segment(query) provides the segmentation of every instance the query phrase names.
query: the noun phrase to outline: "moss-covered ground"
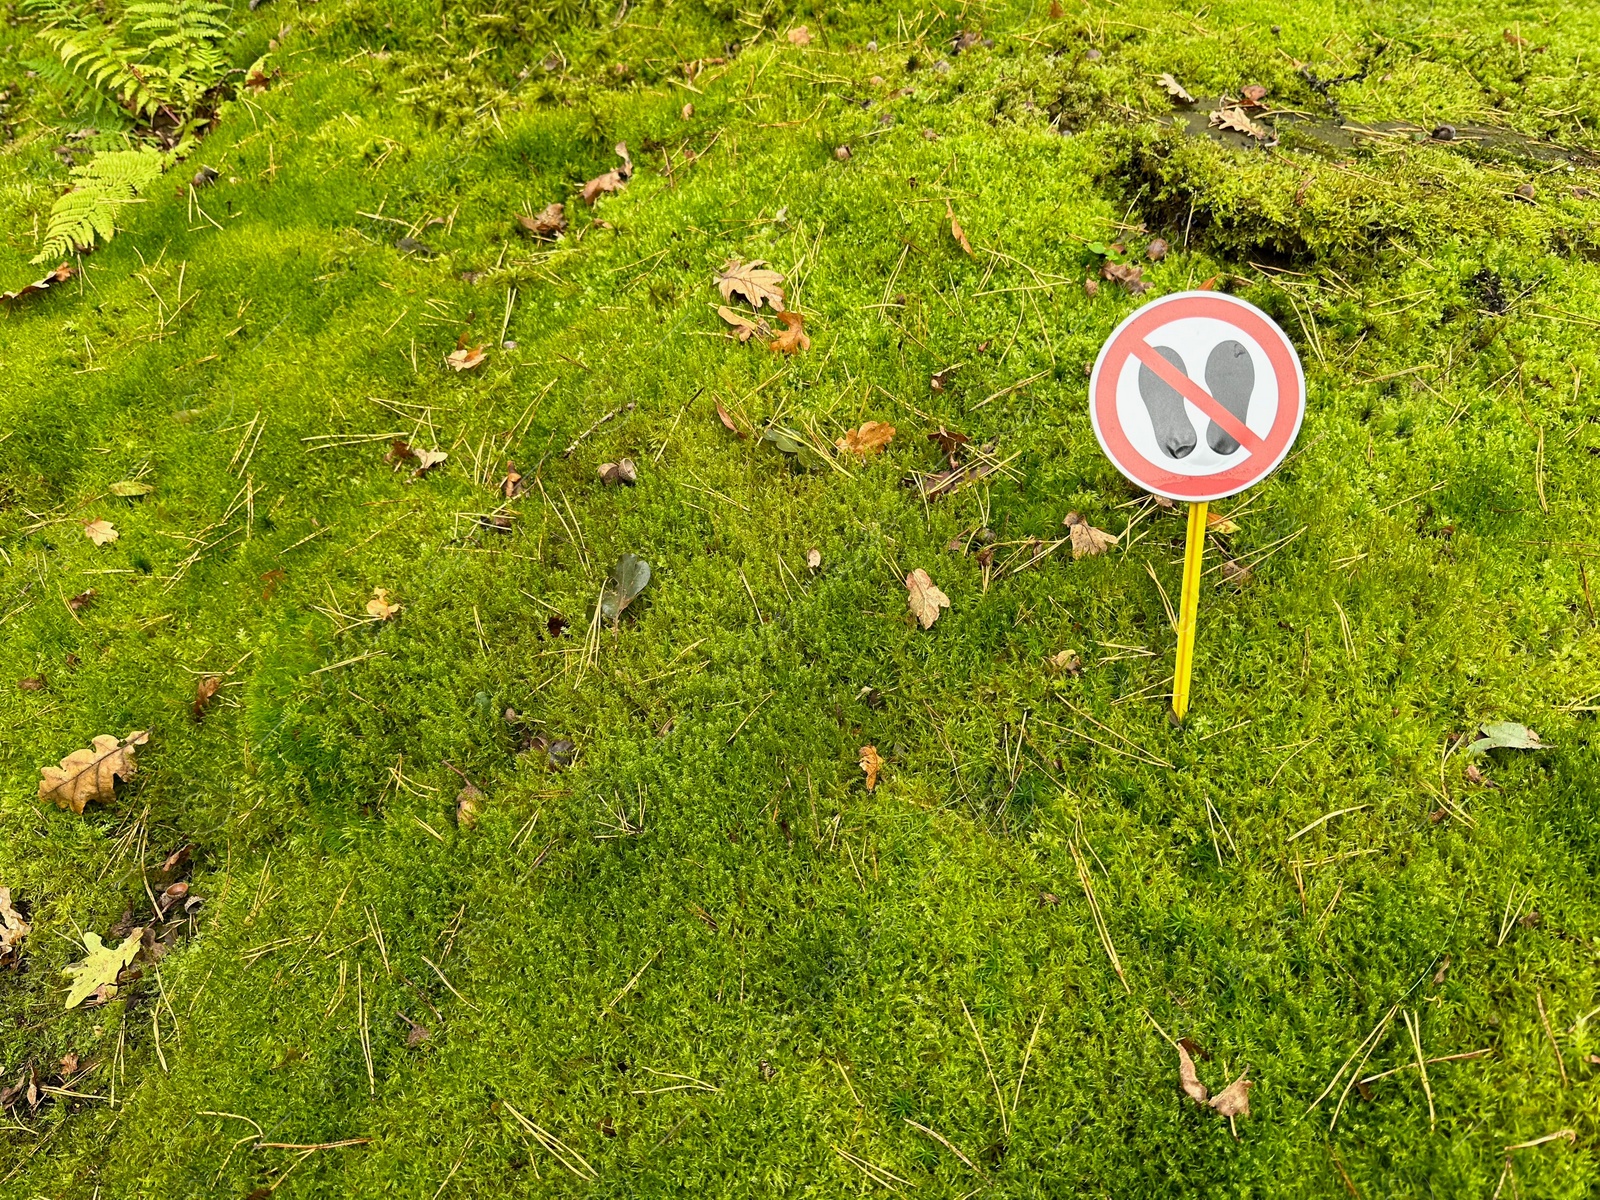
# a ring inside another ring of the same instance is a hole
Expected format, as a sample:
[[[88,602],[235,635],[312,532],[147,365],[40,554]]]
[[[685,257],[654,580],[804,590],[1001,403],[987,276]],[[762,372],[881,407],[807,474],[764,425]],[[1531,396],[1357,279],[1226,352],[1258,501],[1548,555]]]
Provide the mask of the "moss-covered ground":
[[[1345,120],[1493,128],[1578,150],[1600,151],[1600,9],[1580,3],[1173,3],[724,9],[681,1],[594,11],[389,0],[274,1],[236,15],[238,65],[272,52],[266,90],[242,89],[192,156],[151,190],[69,284],[0,312],[0,878],[34,928],[0,976],[0,1087],[36,1080],[0,1112],[0,1193],[8,1197],[1360,1195],[1588,1197],[1599,1187],[1600,763],[1592,720],[1600,690],[1600,178],[1585,162],[1514,141],[1381,136],[1330,148],[1311,135]],[[1101,455],[1088,424],[1086,369],[1109,330],[1142,300],[1210,281],[1274,314],[1305,361],[1310,403],[1296,452],[1210,539],[1191,719],[1167,721],[1184,517],[1125,484]],[[69,132],[119,125],[35,74],[31,17],[0,27],[0,270],[7,290],[27,281]],[[108,1003],[65,1010],[66,966],[148,914],[164,858],[189,845],[192,928]],[[728,337],[712,277],[733,256],[777,268],[814,344],[792,359]],[[37,799],[39,770],[101,734],[149,730],[137,776],[80,817]],[[1202,98],[1263,85],[1285,135],[1269,149],[1177,132],[1162,71]],[[1005,469],[934,500],[902,481],[941,466],[940,425],[989,444]],[[898,427],[881,457],[798,464],[758,435],[775,422],[824,446],[867,419]],[[1248,1070],[1251,1113],[1235,1124],[1183,1097],[1171,1038],[1189,1037],[1213,1093]],[[623,552],[648,559],[655,577],[617,623],[588,629],[603,579]],[[1529,724],[1549,748],[1470,755],[1463,739],[1488,719]],[[1123,539],[1101,558],[1053,548],[1072,509]],[[923,567],[951,602],[930,630],[911,619],[903,576]],[[1114,241],[1154,289],[1084,288]],[[577,195],[622,140],[636,171],[589,208]],[[558,243],[525,238],[514,219],[563,201],[572,224]],[[450,456],[421,477],[384,461],[393,435]],[[599,463],[633,458],[637,487],[603,486]],[[488,361],[458,374],[444,360],[464,336]],[[457,819],[463,775],[484,792],[475,821]],[[870,793],[857,756],[870,743],[885,761]],[[105,519],[120,537],[97,547],[82,525]],[[198,722],[197,682],[223,680]],[[376,588],[400,611],[367,616]]]

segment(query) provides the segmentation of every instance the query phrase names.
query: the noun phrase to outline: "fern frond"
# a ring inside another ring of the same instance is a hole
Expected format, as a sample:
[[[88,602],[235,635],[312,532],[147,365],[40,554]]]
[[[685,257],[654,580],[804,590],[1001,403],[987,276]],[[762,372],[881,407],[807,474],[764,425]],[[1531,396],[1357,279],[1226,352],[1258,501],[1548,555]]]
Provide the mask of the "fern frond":
[[[150,149],[103,152],[72,171],[74,186],[53,204],[39,255],[33,261],[38,263],[92,247],[96,241],[109,241],[115,235],[115,219],[120,208],[136,199],[139,193],[157,179],[169,163],[169,156]]]

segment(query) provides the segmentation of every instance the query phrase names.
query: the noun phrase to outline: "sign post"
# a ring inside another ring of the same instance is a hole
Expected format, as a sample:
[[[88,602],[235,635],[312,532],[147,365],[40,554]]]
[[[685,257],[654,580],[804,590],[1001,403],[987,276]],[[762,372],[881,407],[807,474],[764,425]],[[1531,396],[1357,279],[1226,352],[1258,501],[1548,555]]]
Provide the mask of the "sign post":
[[[1305,411],[1305,382],[1300,360],[1285,332],[1260,309],[1234,297],[1204,290],[1172,294],[1148,303],[1121,321],[1101,349],[1090,379],[1090,418],[1102,450],[1123,475],[1154,494],[1189,503],[1172,713],[1181,722],[1189,707],[1198,603],[1209,501],[1230,497],[1264,479],[1284,460],[1298,433]]]

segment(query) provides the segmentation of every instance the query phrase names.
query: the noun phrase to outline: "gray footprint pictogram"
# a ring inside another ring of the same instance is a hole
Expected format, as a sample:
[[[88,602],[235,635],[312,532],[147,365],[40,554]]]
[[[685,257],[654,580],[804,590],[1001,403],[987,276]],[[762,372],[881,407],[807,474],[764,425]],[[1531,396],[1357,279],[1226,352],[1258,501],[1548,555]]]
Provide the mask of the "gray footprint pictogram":
[[[1139,391],[1151,420],[1158,446],[1169,458],[1180,459],[1188,455],[1197,445],[1197,434],[1187,414],[1185,402],[1181,394],[1142,362],[1138,374]],[[1154,351],[1183,374],[1187,372],[1181,356],[1172,348],[1156,346]]]
[[[1205,369],[1205,380],[1208,393],[1229,412],[1243,422],[1246,417],[1254,387],[1255,373],[1253,362],[1247,348],[1237,341],[1230,340],[1221,343],[1212,350]],[[1230,455],[1239,449],[1239,442],[1218,425],[1214,420],[1208,424],[1207,443],[1217,454]]]

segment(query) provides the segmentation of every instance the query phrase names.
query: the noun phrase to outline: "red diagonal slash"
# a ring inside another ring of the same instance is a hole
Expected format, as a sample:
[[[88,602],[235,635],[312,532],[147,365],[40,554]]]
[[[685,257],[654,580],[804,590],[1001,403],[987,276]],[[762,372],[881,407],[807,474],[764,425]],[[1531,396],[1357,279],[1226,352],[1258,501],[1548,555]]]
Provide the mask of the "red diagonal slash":
[[[1162,380],[1193,404],[1231,436],[1253,456],[1265,450],[1265,443],[1239,419],[1212,397],[1203,387],[1171,364],[1142,339],[1133,339],[1130,349],[1132,354]]]

